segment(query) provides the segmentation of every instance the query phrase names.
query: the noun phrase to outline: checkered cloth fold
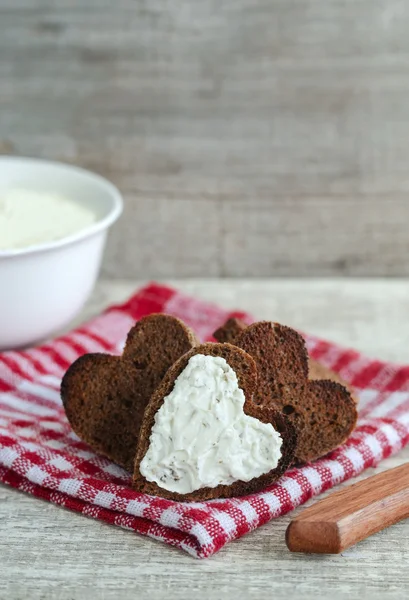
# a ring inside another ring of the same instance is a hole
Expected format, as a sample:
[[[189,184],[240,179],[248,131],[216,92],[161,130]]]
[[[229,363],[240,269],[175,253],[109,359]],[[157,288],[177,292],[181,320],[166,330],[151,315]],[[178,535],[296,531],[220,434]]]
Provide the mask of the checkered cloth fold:
[[[409,442],[409,366],[402,367],[366,358],[359,353],[310,336],[305,337],[311,356],[341,374],[343,378],[357,388],[360,399],[360,415],[358,426],[346,444],[326,457],[308,465],[290,470],[278,482],[261,492],[246,497],[202,503],[179,503],[141,494],[131,489],[129,474],[108,460],[96,454],[73,433],[66,419],[59,395],[60,379],[70,363],[85,352],[120,352],[128,330],[136,320],[153,312],[164,312],[181,318],[195,330],[203,340],[211,339],[212,332],[230,316],[238,316],[251,323],[251,316],[238,312],[232,313],[164,286],[152,283],[139,291],[125,304],[111,307],[102,314],[69,334],[27,351],[0,353],[0,481],[23,491],[81,513],[128,529],[178,547],[198,558],[209,557],[230,541],[291,510],[312,497],[378,463],[384,458],[397,452]]]

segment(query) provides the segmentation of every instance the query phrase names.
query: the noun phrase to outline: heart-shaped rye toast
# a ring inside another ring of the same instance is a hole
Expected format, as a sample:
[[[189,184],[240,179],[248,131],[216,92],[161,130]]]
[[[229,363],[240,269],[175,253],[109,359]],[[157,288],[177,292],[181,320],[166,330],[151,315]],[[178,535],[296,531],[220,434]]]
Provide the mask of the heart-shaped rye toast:
[[[189,501],[238,496],[258,491],[275,481],[293,463],[296,437],[294,428],[284,414],[270,407],[260,407],[252,401],[257,389],[257,368],[254,360],[240,348],[229,344],[207,343],[196,347],[177,361],[169,370],[147,405],[141,426],[135,461],[134,486],[138,491],[177,500]]]
[[[320,380],[325,379],[337,382],[346,387],[355,403],[358,404],[358,399],[353,388],[336,373],[321,363],[313,359],[309,358],[308,360],[309,368],[308,378],[312,380]],[[238,336],[248,325],[240,319],[234,317],[228,319],[223,326],[218,329],[214,332],[213,337],[219,342],[225,342],[234,344],[234,341]]]
[[[128,470],[133,471],[136,447],[144,410],[152,394],[162,380],[171,365],[198,343],[194,333],[181,321],[171,316],[162,314],[154,314],[143,318],[129,331],[123,353],[121,357],[100,353],[83,355],[72,364],[64,376],[61,385],[61,395],[66,414],[72,428],[80,438],[90,445],[94,450],[103,454]]]
[[[325,379],[308,379],[308,356],[304,340],[296,331],[276,323],[260,322],[247,326],[238,320],[232,319],[213,334],[218,341],[228,341],[242,349],[252,356],[256,363],[259,375],[258,386],[254,399],[260,406],[273,407],[285,413],[295,426],[298,438],[295,459],[299,462],[307,462],[323,456],[343,443],[348,437],[355,426],[357,418],[356,403],[347,389],[337,381]],[[311,365],[317,376],[326,372]]]

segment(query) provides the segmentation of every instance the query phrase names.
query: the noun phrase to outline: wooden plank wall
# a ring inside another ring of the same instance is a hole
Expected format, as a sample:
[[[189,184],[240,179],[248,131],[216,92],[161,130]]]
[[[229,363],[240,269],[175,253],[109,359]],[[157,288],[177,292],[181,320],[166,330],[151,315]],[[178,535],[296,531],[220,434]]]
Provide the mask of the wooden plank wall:
[[[409,2],[397,0],[0,0],[0,152],[51,157],[83,165],[108,176],[119,186],[126,198],[126,213],[112,233],[104,267],[104,275],[118,277],[231,276],[409,275]]]

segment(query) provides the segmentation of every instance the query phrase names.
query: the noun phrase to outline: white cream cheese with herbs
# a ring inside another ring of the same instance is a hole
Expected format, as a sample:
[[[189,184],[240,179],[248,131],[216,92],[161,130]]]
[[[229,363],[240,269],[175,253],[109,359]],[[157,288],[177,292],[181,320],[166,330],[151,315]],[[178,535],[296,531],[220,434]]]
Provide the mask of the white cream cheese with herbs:
[[[247,482],[268,472],[276,467],[281,456],[282,437],[273,427],[245,414],[243,410],[245,399],[243,391],[239,386],[237,375],[224,358],[198,354],[191,357],[186,367],[176,380],[172,391],[164,400],[156,415],[149,442],[149,448],[140,465],[140,472],[148,480],[169,491],[186,494],[205,487],[213,488],[222,485],[229,485],[237,481]]]

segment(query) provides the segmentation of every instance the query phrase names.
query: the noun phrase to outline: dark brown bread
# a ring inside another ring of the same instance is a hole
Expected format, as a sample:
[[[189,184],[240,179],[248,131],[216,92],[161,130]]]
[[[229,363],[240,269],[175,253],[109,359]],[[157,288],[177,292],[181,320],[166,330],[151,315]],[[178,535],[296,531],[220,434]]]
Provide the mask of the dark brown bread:
[[[262,406],[273,407],[280,410],[290,418],[296,428],[298,436],[296,458],[298,462],[308,462],[326,454],[341,444],[346,440],[356,424],[357,415],[356,404],[348,390],[338,382],[327,380],[308,380],[309,363],[304,340],[298,333],[287,327],[272,322],[261,322],[245,327],[242,322],[235,320],[226,322],[226,327],[218,330],[214,335],[220,339],[228,338],[234,340],[234,344],[246,351],[255,359],[259,375],[259,381],[255,401]]]
[[[320,380],[325,379],[336,382],[344,386],[350,393],[353,400],[358,405],[359,401],[358,397],[353,387],[342,379],[343,378],[327,367],[317,361],[310,358],[309,361],[309,379],[314,380]]]
[[[235,339],[237,338],[240,333],[246,329],[247,325],[243,320],[234,317],[228,319],[224,324],[213,333],[213,337],[215,338],[217,342],[224,343],[229,343],[234,344]]]
[[[171,316],[162,314],[154,314],[140,320],[129,332],[122,357],[113,356],[106,354],[87,354],[81,357],[72,364],[64,376],[61,386],[61,396],[68,420],[76,434],[96,451],[108,457],[120,465],[132,472],[133,468],[139,431],[145,408],[153,392],[159,385],[170,366],[184,354],[193,348],[198,342],[193,332],[179,320]]]
[[[293,462],[296,439],[295,430],[287,418],[275,409],[257,406],[252,399],[257,387],[257,369],[254,361],[246,352],[229,344],[208,343],[196,347],[187,354],[183,356],[170,368],[159,387],[153,395],[146,409],[140,431],[135,463],[134,478],[134,486],[138,491],[171,499],[183,501],[200,501],[224,497],[239,496],[256,492],[264,488],[279,478]],[[140,464],[149,447],[150,436],[156,414],[163,402],[165,397],[172,391],[176,379],[186,367],[191,357],[197,354],[223,357],[237,374],[239,385],[245,395],[244,413],[266,423],[271,423],[282,436],[283,442],[281,450],[282,456],[277,467],[268,473],[248,482],[239,481],[229,485],[221,485],[215,488],[206,488],[200,489],[190,494],[183,495],[171,492],[161,488],[155,483],[147,481],[140,472]]]
[[[309,379],[314,380],[327,379],[339,383],[348,389],[354,401],[358,404],[358,398],[354,391],[354,389],[337,374],[327,367],[313,359],[309,358]],[[245,322],[237,318],[230,318],[225,322],[223,326],[218,329],[214,332],[213,337],[219,342],[226,342],[234,344],[234,341],[238,336],[247,326]]]

